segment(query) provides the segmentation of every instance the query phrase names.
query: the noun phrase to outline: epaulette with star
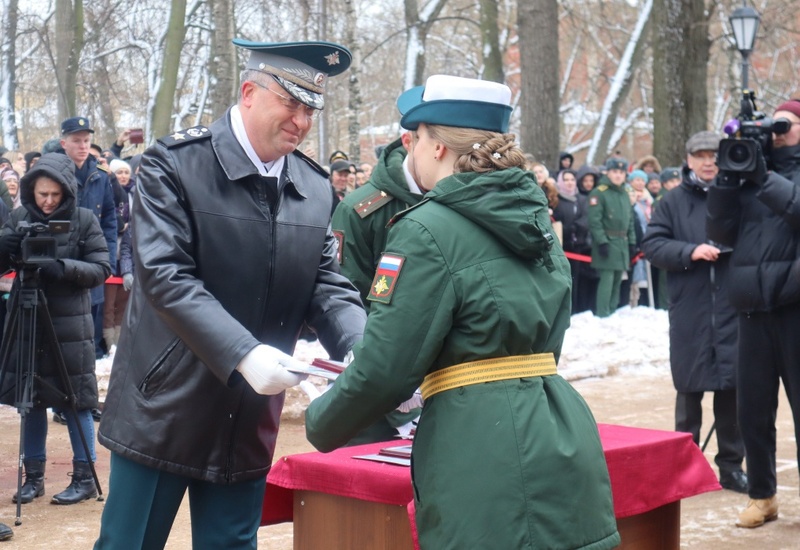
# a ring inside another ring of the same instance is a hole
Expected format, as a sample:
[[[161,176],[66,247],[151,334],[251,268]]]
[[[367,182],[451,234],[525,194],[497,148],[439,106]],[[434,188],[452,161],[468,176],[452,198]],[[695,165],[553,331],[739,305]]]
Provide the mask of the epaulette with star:
[[[355,204],[353,208],[362,219],[365,218],[393,200],[394,197],[384,191],[378,190],[376,192],[368,196],[363,200]]]
[[[168,148],[172,148],[180,146],[184,144],[193,142],[198,140],[210,138],[211,134],[210,130],[207,127],[200,125],[194,127],[178,131],[170,135],[159,138],[158,141]]]

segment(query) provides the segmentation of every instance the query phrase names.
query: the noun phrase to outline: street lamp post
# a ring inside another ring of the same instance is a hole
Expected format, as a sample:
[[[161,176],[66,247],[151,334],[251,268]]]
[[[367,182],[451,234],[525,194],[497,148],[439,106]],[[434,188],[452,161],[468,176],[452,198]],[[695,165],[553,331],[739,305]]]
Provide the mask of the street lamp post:
[[[745,5],[743,0],[743,6],[735,9],[729,20],[732,27],[737,48],[742,56],[742,82],[743,90],[747,90],[749,86],[748,76],[749,64],[749,57],[753,49],[760,20],[760,16],[754,8]]]

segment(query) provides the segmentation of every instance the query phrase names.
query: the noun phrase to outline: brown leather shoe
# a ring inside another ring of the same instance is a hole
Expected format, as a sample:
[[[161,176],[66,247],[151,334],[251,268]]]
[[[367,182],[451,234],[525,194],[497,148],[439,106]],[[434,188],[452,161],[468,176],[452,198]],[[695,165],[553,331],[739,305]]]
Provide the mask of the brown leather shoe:
[[[767,499],[753,499],[749,500],[746,509],[741,512],[736,523],[737,527],[750,528],[756,528],[761,526],[766,522],[772,521],[778,519],[778,507],[777,494]]]

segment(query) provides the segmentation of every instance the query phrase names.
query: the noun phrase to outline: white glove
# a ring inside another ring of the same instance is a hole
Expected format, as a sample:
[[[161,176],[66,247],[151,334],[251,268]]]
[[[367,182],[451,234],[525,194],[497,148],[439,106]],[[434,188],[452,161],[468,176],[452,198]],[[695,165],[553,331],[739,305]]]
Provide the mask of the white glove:
[[[312,383],[307,380],[302,380],[299,385],[300,389],[304,391],[309,398],[310,401],[313,401],[323,393]]]
[[[132,287],[133,281],[133,274],[131,273],[127,273],[123,275],[123,287],[125,291],[129,291]]]
[[[287,370],[285,366],[295,366],[299,368],[307,367],[305,364],[273,347],[265,345],[259,345],[254,348],[244,357],[236,368],[255,391],[263,395],[276,395],[291,387],[295,386],[305,379],[308,375],[299,375]]]
[[[418,389],[410,399],[400,404],[397,408],[397,410],[403,413],[407,413],[414,409],[423,407],[424,402],[421,394]]]

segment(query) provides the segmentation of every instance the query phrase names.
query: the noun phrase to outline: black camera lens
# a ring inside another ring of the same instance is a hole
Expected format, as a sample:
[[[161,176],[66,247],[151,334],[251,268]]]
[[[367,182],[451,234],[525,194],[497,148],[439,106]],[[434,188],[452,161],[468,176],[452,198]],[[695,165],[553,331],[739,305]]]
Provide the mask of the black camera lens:
[[[732,146],[729,151],[729,158],[732,163],[739,165],[743,165],[747,164],[749,160],[751,155],[750,148],[743,143],[737,143]]]

